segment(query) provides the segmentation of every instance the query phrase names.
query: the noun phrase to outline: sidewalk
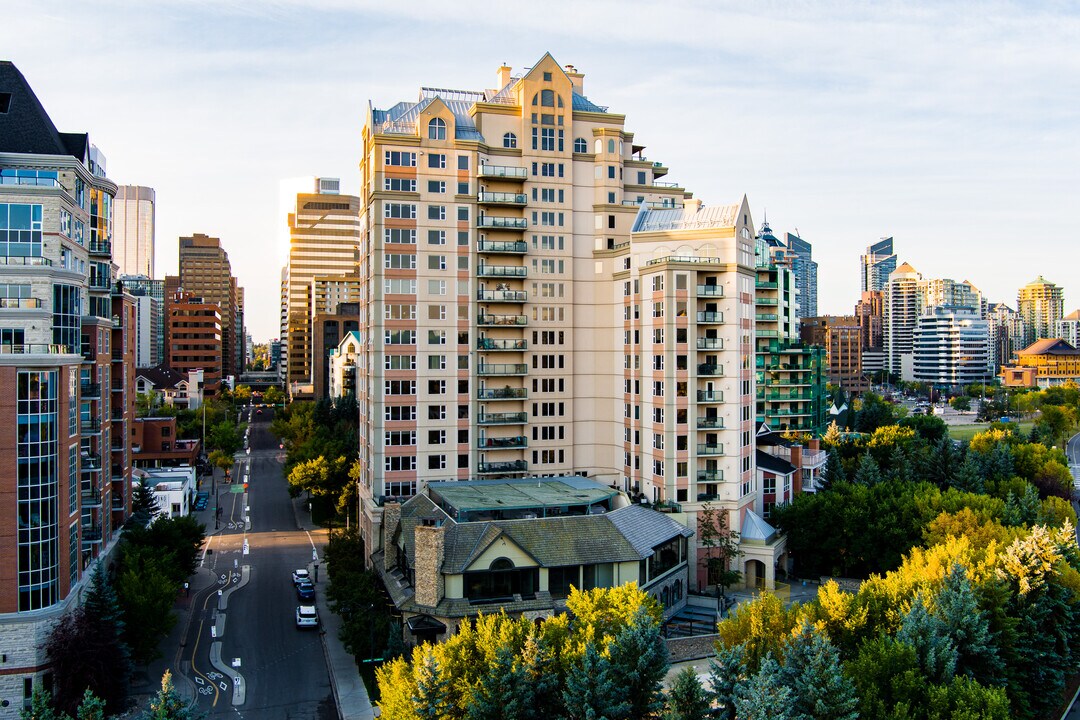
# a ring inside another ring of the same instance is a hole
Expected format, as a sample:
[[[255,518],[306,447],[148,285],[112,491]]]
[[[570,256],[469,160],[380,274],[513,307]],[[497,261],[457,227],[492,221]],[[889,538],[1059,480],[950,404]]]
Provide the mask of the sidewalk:
[[[319,546],[320,564],[316,586],[316,603],[321,624],[320,633],[340,720],[373,720],[375,716],[373,707],[353,656],[347,651],[339,638],[341,623],[341,618],[330,610],[325,593],[328,583],[328,569]],[[292,502],[297,525],[302,530],[312,532],[323,529],[312,523],[304,498],[294,498]],[[314,563],[309,563],[308,569],[315,579]]]

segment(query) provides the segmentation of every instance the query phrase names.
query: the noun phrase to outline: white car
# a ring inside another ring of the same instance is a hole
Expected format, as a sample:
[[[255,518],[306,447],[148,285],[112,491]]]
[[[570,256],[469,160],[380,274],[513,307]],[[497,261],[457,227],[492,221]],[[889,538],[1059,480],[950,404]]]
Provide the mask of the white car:
[[[296,624],[297,628],[316,628],[319,624],[319,620],[316,608],[312,605],[302,605],[296,607]]]
[[[292,575],[292,579],[295,585],[298,585],[300,582],[311,579],[309,571],[306,569],[295,569]]]

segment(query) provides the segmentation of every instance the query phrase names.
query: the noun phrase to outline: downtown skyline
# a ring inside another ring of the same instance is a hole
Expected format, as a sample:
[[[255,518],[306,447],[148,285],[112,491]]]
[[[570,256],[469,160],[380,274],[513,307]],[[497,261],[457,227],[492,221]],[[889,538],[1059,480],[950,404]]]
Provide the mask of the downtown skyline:
[[[149,12],[132,3],[13,3],[0,42],[44,99],[49,114],[63,127],[90,127],[118,182],[151,186],[158,193],[157,274],[175,273],[177,237],[201,232],[220,237],[248,294],[247,318],[255,340],[277,337],[280,218],[277,181],[302,175],[340,176],[344,193],[359,188],[360,129],[369,99],[378,108],[398,99],[398,88],[433,84],[470,90],[494,86],[487,70],[504,61],[518,69],[548,51],[590,75],[589,99],[631,119],[629,129],[649,140],[645,154],[671,167],[671,176],[709,206],[745,192],[759,224],[766,216],[775,233],[795,232],[812,244],[819,271],[819,313],[849,314],[858,298],[859,255],[881,236],[894,236],[899,262],[911,262],[925,276],[970,280],[992,301],[1015,306],[1017,290],[1040,273],[1065,288],[1066,311],[1075,304],[1063,266],[1080,259],[1080,250],[1061,242],[1050,267],[1044,254],[1016,250],[1044,239],[1068,238],[1067,210],[1080,159],[1076,113],[1059,100],[1076,94],[1078,59],[1067,45],[1080,17],[1062,6],[1045,12],[1010,3],[866,7],[845,3],[799,6],[783,3],[749,11],[730,3],[663,13],[642,4],[592,3],[586,8],[557,3],[549,10],[479,5],[469,14],[440,5],[416,4],[404,9],[315,0],[271,3],[164,3]],[[84,83],[71,83],[69,73],[87,47],[72,40],[85,35],[100,40],[95,52],[113,72]],[[485,36],[484,43],[462,42],[468,36]]]

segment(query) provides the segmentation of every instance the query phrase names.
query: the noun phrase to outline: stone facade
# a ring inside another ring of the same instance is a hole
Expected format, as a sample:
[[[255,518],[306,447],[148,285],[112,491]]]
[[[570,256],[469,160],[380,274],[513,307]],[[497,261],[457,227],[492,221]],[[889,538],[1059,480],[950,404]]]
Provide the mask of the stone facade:
[[[416,527],[414,532],[415,552],[415,600],[417,604],[434,608],[444,596],[444,577],[442,573],[442,567],[445,554],[444,528],[440,526],[431,526],[421,525]]]

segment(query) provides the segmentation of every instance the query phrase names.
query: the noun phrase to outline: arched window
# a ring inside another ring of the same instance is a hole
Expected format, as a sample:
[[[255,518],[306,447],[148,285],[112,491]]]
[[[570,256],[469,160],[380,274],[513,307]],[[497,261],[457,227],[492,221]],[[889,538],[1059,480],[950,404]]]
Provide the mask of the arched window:
[[[541,90],[541,105],[545,107],[555,107],[555,95],[553,91],[548,89]]]
[[[500,557],[492,561],[489,567],[490,571],[502,571],[515,569],[512,561],[504,557]]]
[[[609,139],[607,145],[608,143],[608,153],[613,155],[616,151],[616,144],[613,139]]]
[[[603,143],[602,139],[598,138],[595,141],[595,154],[601,154],[603,151]]]
[[[504,148],[517,148],[517,138],[515,134],[511,132],[506,132],[503,137],[503,144]]]
[[[574,152],[579,153],[587,153],[588,151],[587,141],[583,138],[575,138],[574,143]]]
[[[446,140],[446,122],[440,118],[433,118],[428,124],[428,135],[429,139],[438,140]]]

